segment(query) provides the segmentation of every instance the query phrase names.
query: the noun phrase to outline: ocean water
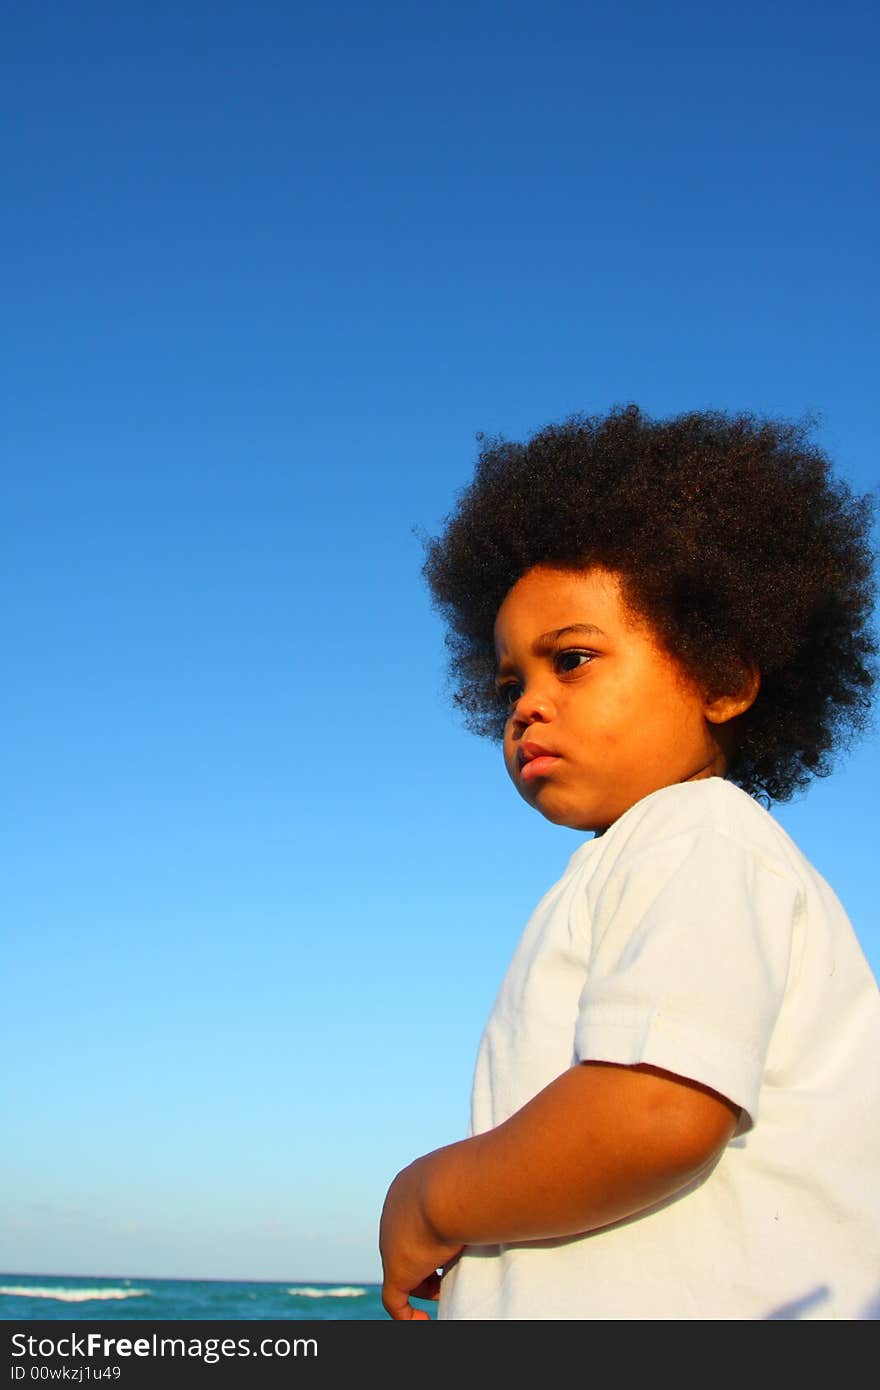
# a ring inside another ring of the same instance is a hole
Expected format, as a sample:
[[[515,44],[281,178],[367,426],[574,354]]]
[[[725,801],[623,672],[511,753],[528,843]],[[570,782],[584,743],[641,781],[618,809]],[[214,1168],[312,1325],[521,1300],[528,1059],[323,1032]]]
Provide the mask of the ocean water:
[[[76,1320],[80,1321],[133,1320],[387,1320],[378,1284],[336,1284],[293,1281],[275,1283],[141,1278],[117,1278],[0,1274],[0,1320]],[[432,1318],[436,1316],[436,1304],[415,1300]]]

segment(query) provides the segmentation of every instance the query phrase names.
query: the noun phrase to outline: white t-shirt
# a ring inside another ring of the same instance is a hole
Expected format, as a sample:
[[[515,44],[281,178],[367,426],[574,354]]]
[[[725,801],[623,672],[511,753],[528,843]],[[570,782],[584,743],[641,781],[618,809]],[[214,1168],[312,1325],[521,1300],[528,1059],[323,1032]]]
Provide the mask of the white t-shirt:
[[[541,901],[524,931],[479,1045],[473,1091],[471,1133],[483,1133],[504,1121],[571,1065],[590,1059],[626,1064],[648,1063],[709,1086],[743,1109],[738,1129],[710,1173],[664,1203],[614,1226],[576,1237],[494,1246],[469,1246],[442,1281],[440,1319],[857,1319],[880,1315],[880,995],[840,900],[768,812],[740,789],[718,777],[662,788],[634,805],[604,833],[576,849],[562,878]]]

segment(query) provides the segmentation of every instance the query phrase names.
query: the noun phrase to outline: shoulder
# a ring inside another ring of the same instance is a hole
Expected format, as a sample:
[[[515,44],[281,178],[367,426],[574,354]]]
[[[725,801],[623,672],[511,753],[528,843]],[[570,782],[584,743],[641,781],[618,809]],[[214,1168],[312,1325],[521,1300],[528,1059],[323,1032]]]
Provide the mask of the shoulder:
[[[723,838],[787,875],[792,873],[800,852],[783,829],[761,805],[737,786],[717,777],[662,788],[639,801],[605,832],[605,852],[614,862],[623,863],[677,840],[708,842]]]
[[[661,788],[635,804],[599,838],[591,842],[589,887],[593,901],[610,884],[642,879],[659,884],[675,875],[704,880],[707,884],[736,875],[750,881],[756,876],[784,881],[798,898],[815,886],[818,877],[814,868],[768,811],[734,784],[717,777]]]

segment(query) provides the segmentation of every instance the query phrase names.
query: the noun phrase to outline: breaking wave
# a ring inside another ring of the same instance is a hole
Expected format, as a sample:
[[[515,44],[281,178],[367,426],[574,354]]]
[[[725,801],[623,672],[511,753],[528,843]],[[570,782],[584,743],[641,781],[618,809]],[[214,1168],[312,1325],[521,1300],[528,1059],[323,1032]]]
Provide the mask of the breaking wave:
[[[74,1302],[119,1300],[143,1296],[151,1292],[147,1290],[112,1288],[58,1288],[26,1286],[0,1286],[0,1294],[33,1298],[55,1299],[65,1302]]]
[[[359,1297],[367,1294],[367,1289],[355,1286],[318,1287],[314,1286],[296,1286],[287,1289],[288,1294],[295,1296],[312,1298],[335,1297]]]

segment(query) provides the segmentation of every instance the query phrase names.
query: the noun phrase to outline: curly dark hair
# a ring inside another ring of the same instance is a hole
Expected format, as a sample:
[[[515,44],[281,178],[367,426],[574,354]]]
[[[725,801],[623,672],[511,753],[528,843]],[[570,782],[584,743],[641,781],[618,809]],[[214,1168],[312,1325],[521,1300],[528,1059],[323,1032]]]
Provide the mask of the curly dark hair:
[[[813,778],[830,774],[832,754],[868,728],[878,643],[870,627],[876,586],[870,528],[876,497],[854,495],[847,483],[832,476],[830,460],[809,438],[811,424],[710,410],[655,421],[628,404],[599,417],[578,415],[540,430],[524,444],[478,436],[481,448],[473,482],[461,492],[439,538],[427,538],[424,571],[436,607],[446,621],[453,697],[472,732],[500,739],[506,718],[494,688],[493,622],[505,595],[525,572],[539,564],[579,570],[594,564],[617,571],[628,606],[650,624],[662,645],[705,692],[717,693],[740,688],[744,662],[757,666],[762,680],[756,702],[735,721],[738,738],[725,776],[765,805],[788,800]]]

